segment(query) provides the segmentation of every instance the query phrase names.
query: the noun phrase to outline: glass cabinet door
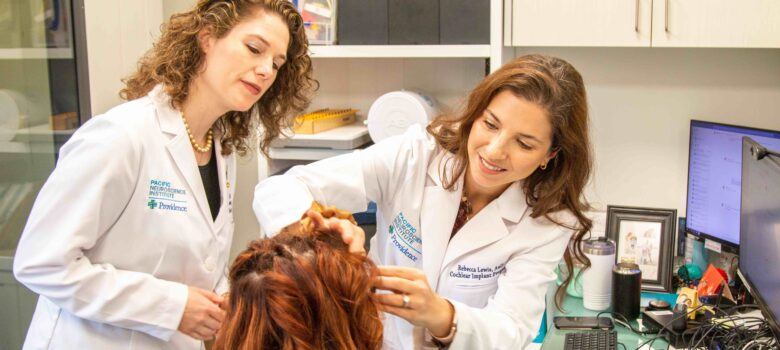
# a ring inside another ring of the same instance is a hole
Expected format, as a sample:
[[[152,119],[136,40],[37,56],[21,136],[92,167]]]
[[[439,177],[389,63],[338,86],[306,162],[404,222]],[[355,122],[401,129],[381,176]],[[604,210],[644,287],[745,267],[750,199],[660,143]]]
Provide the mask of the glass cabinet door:
[[[80,125],[84,109],[79,103],[79,95],[87,93],[79,90],[76,53],[76,37],[74,33],[74,13],[77,23],[84,18],[80,1],[64,0],[0,0],[0,87],[0,314],[0,347],[20,348],[34,307],[35,296],[14,281],[12,273],[12,259],[22,231],[37,193],[55,166],[60,147]]]

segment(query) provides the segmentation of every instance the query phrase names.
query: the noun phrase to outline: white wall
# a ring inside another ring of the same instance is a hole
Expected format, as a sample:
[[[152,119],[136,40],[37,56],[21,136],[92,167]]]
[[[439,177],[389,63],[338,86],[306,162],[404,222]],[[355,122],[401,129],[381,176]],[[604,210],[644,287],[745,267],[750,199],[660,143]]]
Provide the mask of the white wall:
[[[159,35],[159,27],[163,20],[163,8],[160,0],[85,0],[85,18],[91,106],[93,115],[97,115],[122,102],[118,94],[123,85],[120,79],[134,72],[138,60],[152,45],[154,41]]]
[[[603,208],[608,204],[668,208],[676,208],[680,216],[685,215],[687,180],[689,122],[691,118],[725,123],[780,130],[780,49],[682,49],[642,48],[623,49],[613,48],[516,48],[516,54],[547,53],[566,59],[580,71],[586,83],[592,124],[592,136],[595,152],[595,173],[587,195],[595,204]]]

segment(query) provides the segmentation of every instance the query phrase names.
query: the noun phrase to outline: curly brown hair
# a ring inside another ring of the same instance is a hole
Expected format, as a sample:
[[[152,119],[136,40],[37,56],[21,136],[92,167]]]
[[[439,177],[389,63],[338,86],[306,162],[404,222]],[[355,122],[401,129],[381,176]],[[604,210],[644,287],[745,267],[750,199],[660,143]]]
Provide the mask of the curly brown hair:
[[[217,350],[229,349],[340,350],[379,350],[382,344],[383,330],[378,301],[373,298],[373,282],[379,272],[373,262],[365,256],[349,252],[339,233],[334,231],[318,231],[305,219],[300,222],[303,230],[285,230],[271,238],[252,241],[244,252],[238,255],[230,269],[230,291],[225,321],[218,333],[213,348]],[[330,217],[342,211],[325,207],[321,212],[324,217]]]
[[[131,100],[145,96],[158,84],[163,84],[175,107],[180,107],[187,98],[190,82],[198,75],[205,57],[198,40],[198,33],[207,28],[216,38],[222,38],[238,23],[258,10],[279,15],[288,26],[291,39],[286,54],[289,60],[280,67],[276,80],[256,103],[248,111],[231,111],[221,116],[213,127],[222,134],[221,145],[224,156],[236,150],[241,156],[251,149],[259,119],[264,131],[259,150],[267,156],[267,150],[272,140],[279,136],[282,129],[291,126],[293,115],[303,110],[309,105],[311,93],[318,88],[318,82],[312,78],[312,66],[308,51],[308,41],[305,34],[302,18],[294,6],[288,0],[200,0],[191,11],[175,14],[163,25],[160,38],[139,61],[136,72],[122,80],[126,87],[119,92],[122,99]]]
[[[467,143],[471,129],[476,119],[480,117],[494,97],[501,92],[508,91],[516,96],[539,105],[546,111],[553,130],[551,151],[558,151],[545,169],[538,168],[522,182],[532,218],[543,216],[551,221],[576,231],[563,257],[570,272],[573,267],[572,255],[586,265],[591,265],[581,250],[581,242],[584,236],[592,228],[592,220],[582,213],[590,208],[583,195],[583,191],[592,170],[592,153],[588,131],[588,108],[583,78],[571,64],[561,59],[543,55],[526,55],[509,62],[483,80],[471,93],[464,111],[460,115],[438,117],[428,127],[428,131],[442,148],[454,154],[454,170],[451,177],[445,179],[445,187],[451,189],[468,166]],[[551,214],[565,209],[575,216],[578,222],[576,227],[557,221]],[[556,292],[556,305],[560,308],[565,290],[572,278],[571,273]]]

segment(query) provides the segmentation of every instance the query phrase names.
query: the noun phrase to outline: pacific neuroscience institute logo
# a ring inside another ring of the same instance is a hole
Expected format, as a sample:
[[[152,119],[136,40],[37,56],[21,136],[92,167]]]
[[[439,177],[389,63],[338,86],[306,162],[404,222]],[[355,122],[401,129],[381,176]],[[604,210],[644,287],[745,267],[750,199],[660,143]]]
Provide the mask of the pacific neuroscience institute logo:
[[[412,261],[415,262],[421,257],[421,238],[417,233],[417,229],[407,220],[402,212],[397,215],[388,228],[392,244],[405,256]]]
[[[146,205],[152,210],[158,209],[161,210],[183,212],[187,212],[187,195],[184,189],[173,187],[171,182],[162,180],[152,179],[150,182],[148,196]]]

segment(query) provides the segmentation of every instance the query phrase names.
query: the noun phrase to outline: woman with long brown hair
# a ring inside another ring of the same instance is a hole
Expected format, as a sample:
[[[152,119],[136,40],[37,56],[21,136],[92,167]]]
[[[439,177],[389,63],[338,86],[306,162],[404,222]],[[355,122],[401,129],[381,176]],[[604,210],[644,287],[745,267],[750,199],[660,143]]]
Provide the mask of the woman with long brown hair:
[[[235,156],[255,147],[253,131],[263,125],[262,151],[292,116],[307,105],[309,92],[314,88],[302,19],[294,6],[285,0],[200,0],[192,10],[174,15],[164,24],[160,38],[138,63],[138,70],[126,79],[121,95],[130,101],[86,122],[62,148],[57,166],[40,192],[23,233],[14,261],[15,277],[40,296],[24,349],[202,349],[204,340],[213,338],[224,317],[221,294],[227,291],[226,267],[233,233],[232,199],[235,189]]]
[[[582,78],[573,66],[561,59],[540,55],[519,56],[484,79],[471,93],[464,110],[460,114],[439,117],[426,130],[413,126],[403,135],[389,139],[361,151],[294,168],[287,173],[261,182],[255,190],[254,210],[264,230],[269,233],[294,221],[312,200],[354,211],[363,211],[370,200],[377,203],[377,234],[372,238],[369,255],[381,266],[376,288],[391,292],[376,295],[389,317],[385,321],[384,347],[391,349],[412,349],[427,341],[454,349],[521,349],[530,343],[540,326],[548,286],[555,278],[554,269],[562,258],[571,266],[572,254],[586,261],[578,245],[593,224],[583,213],[589,207],[582,195],[592,167],[586,94]],[[559,304],[568,281],[558,289],[557,300]]]
[[[364,255],[352,253],[343,241],[338,231],[328,228],[322,219],[316,219],[319,212],[327,219],[340,211],[326,208],[302,220],[302,230],[286,230],[273,237],[253,241],[235,260],[229,273],[230,289],[226,318],[215,342],[214,350],[243,350],[266,349],[295,350],[380,350],[382,343],[382,325],[378,304],[372,296],[373,281],[378,275],[377,267]],[[350,215],[342,216],[354,223]]]

